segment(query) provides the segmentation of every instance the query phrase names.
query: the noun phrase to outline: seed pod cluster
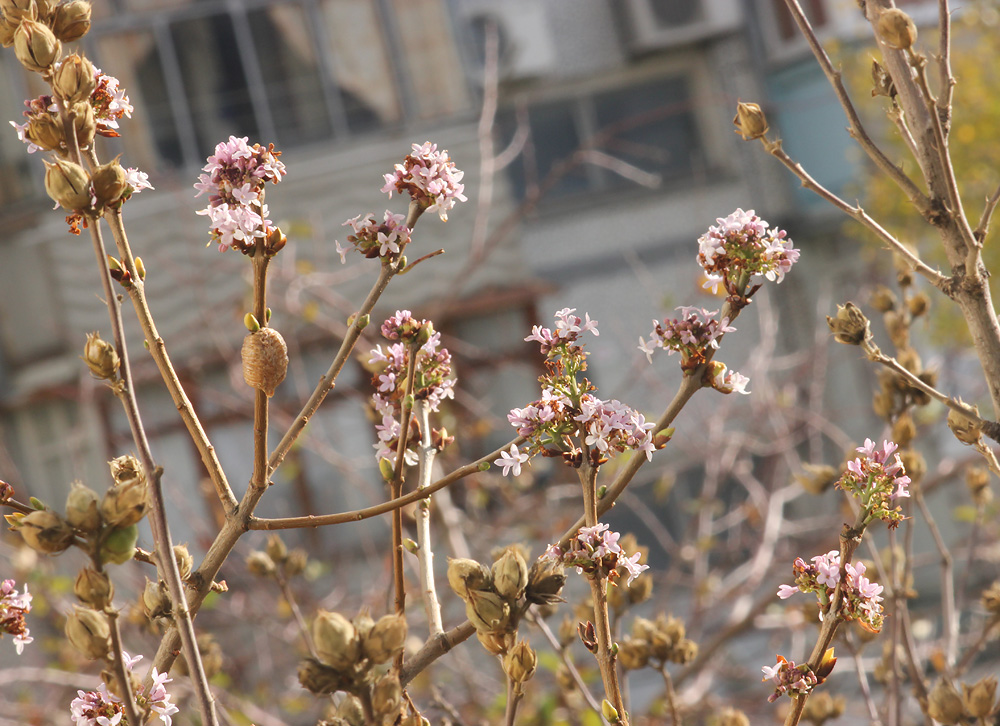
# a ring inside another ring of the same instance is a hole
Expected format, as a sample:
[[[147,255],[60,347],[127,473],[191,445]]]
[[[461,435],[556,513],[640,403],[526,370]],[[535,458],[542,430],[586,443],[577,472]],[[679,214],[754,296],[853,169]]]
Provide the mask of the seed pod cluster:
[[[630,670],[640,669],[653,662],[659,670],[668,662],[683,665],[691,662],[698,654],[698,644],[687,637],[684,622],[675,617],[660,613],[654,621],[639,617],[634,620],[631,635],[626,637],[619,645],[618,657],[623,667]]]

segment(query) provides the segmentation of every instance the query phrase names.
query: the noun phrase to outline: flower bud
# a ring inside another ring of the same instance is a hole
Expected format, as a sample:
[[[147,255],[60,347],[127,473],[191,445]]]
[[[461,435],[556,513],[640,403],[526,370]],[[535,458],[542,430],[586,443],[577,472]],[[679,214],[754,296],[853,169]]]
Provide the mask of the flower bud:
[[[100,338],[97,332],[88,333],[82,358],[95,377],[106,380],[113,380],[117,378],[120,360],[114,346],[110,343]]]
[[[136,552],[136,544],[138,537],[138,527],[136,523],[126,527],[116,528],[103,538],[99,554],[102,563],[123,564],[133,558]]]
[[[46,509],[32,512],[22,517],[18,521],[16,529],[21,535],[27,545],[36,551],[48,554],[57,554],[63,552],[72,544],[74,535],[72,527],[56,513],[51,510]]]
[[[281,538],[279,534],[270,534],[268,538],[265,551],[270,558],[277,564],[284,563],[288,555],[288,551],[286,546]]]
[[[447,574],[449,584],[454,592],[463,599],[467,599],[469,590],[477,590],[489,587],[492,576],[490,570],[475,560],[463,558],[449,558]]]
[[[13,22],[19,22],[23,20],[36,20],[38,16],[37,7],[34,0],[0,0],[0,10],[6,18]]]
[[[927,715],[945,726],[953,726],[961,721],[963,714],[963,704],[962,699],[953,685],[948,681],[942,679],[937,682],[929,695],[926,710]]]
[[[25,135],[28,140],[47,151],[56,151],[62,148],[64,141],[64,130],[61,121],[51,114],[47,113],[31,117],[25,130]]]
[[[55,10],[52,25],[53,32],[58,39],[67,43],[77,40],[89,31],[91,23],[91,3],[85,0],[71,0],[70,2],[59,5]]]
[[[122,196],[128,188],[125,171],[117,158],[94,169],[92,177],[93,189],[99,205],[110,205],[120,200]]]
[[[505,672],[512,681],[519,684],[530,680],[534,675],[537,665],[537,655],[526,640],[520,640],[509,650],[503,661],[503,667]]]
[[[917,37],[917,28],[911,17],[903,11],[897,8],[888,8],[881,11],[876,26],[876,32],[880,40],[889,47],[896,50],[905,50],[911,48]]]
[[[48,72],[53,63],[58,59],[61,52],[61,43],[49,28],[43,24],[29,19],[22,19],[14,35],[14,46],[16,58],[29,70],[43,73]]]
[[[249,572],[258,577],[272,577],[276,572],[276,565],[270,556],[266,552],[254,550],[250,553],[246,559],[246,565]]]
[[[506,624],[510,613],[510,607],[500,596],[492,592],[477,590],[469,590],[466,602],[466,615],[473,624],[477,630],[489,631],[502,630]]]
[[[535,604],[549,604],[562,601],[560,594],[566,580],[565,570],[562,564],[553,560],[547,558],[535,560],[528,575],[528,582],[525,592],[525,596],[528,601]]]
[[[728,707],[720,712],[716,720],[716,726],[750,726],[750,722],[745,713],[737,709]]]
[[[390,672],[382,676],[374,685],[372,689],[372,705],[376,715],[384,718],[395,714],[399,710],[402,697],[402,689],[398,677],[395,673]]]
[[[62,159],[58,159],[53,163],[46,161],[45,188],[48,195],[62,207],[70,211],[88,208],[91,204],[91,188],[89,176],[82,166]]]
[[[287,245],[287,238],[277,226],[270,229],[265,238],[265,251],[268,256],[273,256]]]
[[[650,647],[648,642],[644,640],[631,638],[627,638],[619,645],[618,659],[624,669],[629,670],[635,670],[640,669],[646,666],[649,660],[651,653]]]
[[[318,657],[325,663],[339,671],[347,671],[358,659],[360,648],[360,643],[353,625],[343,616],[335,612],[320,610],[313,624],[312,633]]]
[[[173,552],[179,575],[181,580],[186,580],[190,575],[192,571],[194,562],[193,558],[185,544],[182,544],[173,546]]]
[[[492,575],[494,587],[500,596],[512,601],[516,600],[524,594],[528,579],[528,569],[523,557],[517,549],[509,546],[503,553],[499,559],[495,561],[492,567]]]
[[[141,597],[145,616],[151,620],[169,615],[172,609],[171,602],[164,581],[151,581],[147,578],[144,590]]]
[[[300,663],[297,673],[300,684],[315,695],[329,694],[342,689],[347,685],[342,675],[335,669],[312,658],[307,658]]]
[[[116,528],[126,528],[140,521],[145,515],[148,509],[148,488],[144,477],[136,477],[109,488],[105,494],[101,504],[101,512],[107,524]]]
[[[87,658],[94,660],[107,658],[110,647],[110,630],[106,617],[92,609],[74,605],[74,611],[67,618],[65,626],[65,634],[72,645]]]
[[[751,140],[760,138],[765,136],[769,129],[765,115],[758,104],[738,101],[737,113],[732,122],[736,127],[735,131],[742,136],[744,140]]]
[[[67,105],[83,102],[88,102],[97,85],[96,71],[93,65],[87,58],[75,53],[65,58],[53,74],[52,81],[52,88],[56,95],[65,101]]]
[[[857,345],[870,336],[869,321],[860,309],[854,303],[849,302],[844,305],[839,305],[836,317],[827,316],[828,325],[836,341],[845,344]]]
[[[67,498],[66,507],[66,521],[75,528],[89,534],[96,532],[101,526],[102,522],[99,510],[99,495],[80,481],[74,481],[71,485],[71,490]]]
[[[285,378],[288,362],[287,347],[281,335],[272,328],[263,328],[245,337],[241,352],[244,381],[251,387],[264,392],[268,397],[273,396],[276,388]]]
[[[96,610],[101,610],[110,604],[114,594],[114,586],[106,573],[97,571],[87,566],[79,572],[74,582],[74,595],[85,605]]]
[[[963,693],[962,699],[967,715],[975,719],[984,719],[993,713],[998,682],[996,676],[986,676],[970,687],[968,684],[962,683]]]
[[[376,622],[362,642],[363,655],[376,664],[382,664],[386,663],[402,650],[407,634],[407,624],[405,618],[400,615],[385,615]]]
[[[982,433],[981,426],[976,420],[957,411],[955,409],[949,408],[947,423],[952,432],[959,441],[968,445],[975,445],[979,440]],[[966,406],[959,398],[959,404],[961,404],[978,417],[978,406]]]

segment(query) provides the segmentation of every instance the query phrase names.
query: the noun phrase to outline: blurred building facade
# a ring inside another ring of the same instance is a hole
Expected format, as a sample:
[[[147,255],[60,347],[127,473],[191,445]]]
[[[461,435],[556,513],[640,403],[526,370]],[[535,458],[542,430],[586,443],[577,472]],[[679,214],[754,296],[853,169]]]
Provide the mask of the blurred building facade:
[[[246,259],[205,248],[206,231],[192,187],[205,157],[230,134],[277,146],[290,173],[268,192],[268,205],[292,242],[274,266],[275,325],[291,343],[293,369],[276,397],[275,434],[292,417],[333,354],[346,319],[374,276],[374,262],[340,265],[334,246],[345,218],[405,205],[380,195],[381,178],[414,142],[435,141],[465,170],[467,202],[446,223],[424,218],[416,230],[412,258],[442,247],[447,253],[419,265],[391,289],[378,314],[403,306],[434,313],[457,358],[466,421],[492,421],[488,444],[509,439],[501,412],[531,400],[539,365],[523,335],[561,306],[580,308],[602,323],[591,374],[604,393],[658,413],[676,365],[649,368],[635,345],[655,318],[683,303],[715,308],[720,302],[701,290],[694,258],[696,239],[716,218],[747,207],[791,231],[806,258],[830,242],[830,213],[813,202],[755,143],[742,142],[730,125],[737,99],[760,102],[788,152],[837,189],[854,175],[842,113],[779,0],[96,0],[92,32],[82,42],[87,55],[128,89],[136,114],[100,152],[148,172],[155,189],[136,197],[124,208],[133,246],[148,270],[147,292],[161,332],[236,491],[249,479],[251,400],[238,372],[238,349],[249,292]],[[132,449],[127,427],[115,401],[77,360],[88,331],[109,332],[90,240],[71,236],[41,190],[42,167],[11,132],[0,135],[0,213],[6,233],[0,241],[0,423],[3,433],[2,478],[41,498],[59,501],[72,479],[103,481],[106,459]],[[355,508],[381,499],[372,470],[374,434],[363,413],[368,384],[359,365],[349,370],[277,481],[297,493],[261,505],[266,516]],[[175,523],[198,521],[213,498],[200,489],[201,464],[150,362],[127,300],[124,305],[133,361],[155,455],[165,464]],[[823,37],[859,38],[865,29],[852,0],[809,0],[804,4]],[[803,275],[770,294],[790,319],[787,330],[806,339],[812,336],[811,277]],[[0,105],[7,119],[19,119],[22,99],[42,94],[37,79],[22,72],[7,51],[0,74]],[[493,98],[485,73],[492,37],[497,40],[499,89],[492,135],[479,133],[484,100]],[[737,366],[754,353],[756,324],[751,318],[726,346],[725,360]],[[842,405],[868,408],[861,394]],[[803,262],[816,276],[824,263]]]

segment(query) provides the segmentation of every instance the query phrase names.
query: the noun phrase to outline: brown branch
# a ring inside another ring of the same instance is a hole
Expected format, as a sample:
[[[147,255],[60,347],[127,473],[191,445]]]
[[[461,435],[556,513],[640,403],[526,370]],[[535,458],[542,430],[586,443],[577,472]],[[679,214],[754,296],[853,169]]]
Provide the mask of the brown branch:
[[[410,658],[399,673],[400,684],[404,687],[414,678],[435,660],[472,636],[475,632],[475,627],[467,620],[461,624],[445,632],[430,638],[411,659]]]

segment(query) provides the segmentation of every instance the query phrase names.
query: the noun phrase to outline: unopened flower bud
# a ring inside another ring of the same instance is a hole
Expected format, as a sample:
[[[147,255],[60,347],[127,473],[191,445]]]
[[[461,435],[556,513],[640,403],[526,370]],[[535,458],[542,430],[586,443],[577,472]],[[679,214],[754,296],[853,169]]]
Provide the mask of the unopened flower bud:
[[[860,309],[854,303],[849,302],[844,305],[839,305],[836,317],[827,316],[828,325],[836,341],[845,344],[858,345],[870,335],[869,321]]]
[[[24,134],[28,140],[45,150],[52,151],[61,149],[64,142],[64,131],[63,126],[59,119],[51,114],[35,115],[29,120]]]
[[[53,32],[58,39],[67,43],[77,40],[89,31],[91,23],[91,5],[89,1],[83,0],[72,0],[56,7],[52,23]]]
[[[347,684],[339,671],[312,658],[307,658],[300,663],[297,673],[300,684],[315,695],[329,694],[344,688]]]
[[[750,726],[750,722],[745,713],[737,709],[728,707],[720,712],[716,720],[716,726]]]
[[[535,560],[528,575],[528,584],[525,591],[526,600],[535,604],[549,604],[561,601],[560,593],[566,581],[566,574],[562,564],[551,559],[546,558]]]
[[[14,46],[16,57],[26,69],[42,73],[48,72],[61,53],[61,43],[46,25],[29,19],[23,19],[15,32],[14,39]]]
[[[113,380],[117,378],[120,360],[114,346],[110,343],[100,338],[97,332],[88,333],[82,358],[95,377],[105,380]]]
[[[503,669],[510,679],[516,683],[523,683],[533,678],[537,665],[537,655],[526,640],[520,640],[509,650],[503,661]]]
[[[650,647],[648,642],[644,640],[632,638],[626,638],[619,646],[618,659],[624,669],[629,670],[636,670],[645,667],[648,663],[651,653]]]
[[[185,544],[180,544],[173,547],[174,558],[176,563],[181,580],[185,580],[190,576],[194,564],[194,560]]]
[[[96,71],[93,65],[87,58],[75,53],[65,58],[53,74],[52,81],[52,88],[56,95],[68,104],[89,101],[90,97],[97,85]]]
[[[93,189],[99,205],[110,205],[120,200],[122,196],[128,188],[125,171],[117,158],[98,167],[92,175]]]
[[[89,534],[98,530],[102,523],[99,507],[99,497],[97,493],[79,481],[74,481],[71,485],[71,491],[67,497],[66,508],[66,521],[75,528]]]
[[[148,487],[144,477],[136,477],[107,489],[101,504],[101,512],[107,524],[117,528],[126,528],[140,521],[145,515],[148,509]]]
[[[268,538],[265,551],[270,558],[277,564],[283,563],[286,559],[288,555],[288,551],[286,546],[280,536],[273,532]]]
[[[274,575],[276,571],[276,565],[272,558],[265,552],[255,550],[248,555],[245,562],[248,570],[252,574],[259,577],[270,577]]]
[[[281,335],[272,328],[262,328],[244,338],[241,352],[244,380],[250,387],[262,391],[269,397],[273,396],[276,388],[285,378],[288,362],[287,347]]]
[[[109,605],[114,594],[114,586],[106,573],[97,571],[87,566],[79,572],[74,582],[74,595],[85,605],[96,610],[101,610]]]
[[[917,37],[917,28],[911,17],[903,11],[897,8],[888,8],[881,11],[876,26],[876,31],[879,39],[889,47],[896,50],[905,50],[911,48]]]
[[[376,622],[362,642],[362,653],[375,664],[386,663],[402,650],[407,634],[407,624],[403,615],[385,615]]]
[[[72,544],[74,535],[72,527],[61,517],[51,510],[45,509],[32,512],[20,518],[16,528],[28,546],[37,551],[47,554],[57,554],[63,552]]]
[[[49,196],[61,206],[68,210],[78,210],[88,208],[91,204],[91,189],[89,175],[80,165],[61,159],[57,159],[54,163],[46,161],[45,188]]]
[[[313,624],[312,633],[318,657],[325,663],[340,671],[344,671],[351,667],[357,660],[360,652],[360,643],[352,623],[339,613],[320,610]]]
[[[490,585],[492,576],[490,570],[480,563],[474,560],[465,558],[450,558],[448,564],[447,577],[452,590],[464,600],[468,598],[469,590],[485,589]]]
[[[962,720],[964,707],[961,697],[951,682],[942,679],[938,681],[929,694],[926,711],[927,715],[945,726],[953,726]]]
[[[95,610],[74,605],[74,611],[67,618],[65,626],[65,633],[72,646],[86,657],[93,660],[104,659],[108,654],[110,646],[110,630],[106,617]]]
[[[99,554],[102,563],[123,564],[133,558],[136,552],[136,544],[138,537],[138,524],[133,524],[126,527],[117,527],[102,539]]]
[[[466,602],[466,615],[473,624],[477,630],[490,631],[503,629],[510,614],[509,605],[496,593],[478,590],[469,590]]]
[[[744,140],[753,140],[765,136],[769,129],[768,123],[764,114],[759,105],[755,103],[746,103],[739,101],[737,107],[737,112],[733,122],[736,127],[735,132],[741,134]]]
[[[372,705],[376,715],[384,718],[395,714],[399,710],[402,697],[402,689],[397,674],[390,672],[382,676],[374,685],[372,689]]]
[[[966,416],[952,408],[949,408],[947,423],[950,428],[957,439],[961,442],[968,445],[975,445],[979,440],[982,434],[981,424],[970,416]],[[978,417],[978,407],[965,405],[959,398],[959,403],[969,410]]]
[[[973,685],[962,683],[963,693],[962,699],[967,715],[975,719],[983,719],[993,713],[998,682],[996,676],[985,676]]]
[[[162,581],[151,581],[147,578],[144,590],[141,597],[145,616],[151,620],[169,615],[172,609],[170,600],[165,583]]]
[[[528,580],[528,569],[523,557],[515,547],[507,547],[499,559],[494,562],[491,570],[494,587],[500,596],[512,601],[521,597],[524,593]]]

